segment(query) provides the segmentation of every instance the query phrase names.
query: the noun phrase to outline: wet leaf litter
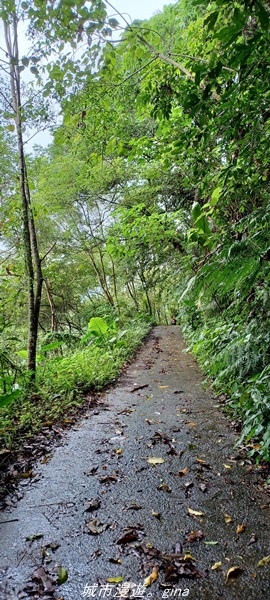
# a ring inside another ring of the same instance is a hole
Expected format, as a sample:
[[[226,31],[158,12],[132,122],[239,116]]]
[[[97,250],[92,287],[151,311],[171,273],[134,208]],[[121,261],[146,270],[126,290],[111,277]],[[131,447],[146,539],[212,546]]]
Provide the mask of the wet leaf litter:
[[[269,497],[264,490],[259,469],[254,468],[242,452],[239,459],[235,458],[235,436],[211,394],[202,387],[202,375],[192,357],[181,351],[186,347],[177,327],[158,327],[117,385],[108,392],[106,402],[109,412],[90,415],[77,431],[69,431],[63,445],[55,451],[50,461],[36,466],[32,471],[38,474],[38,480],[33,482],[31,476],[22,490],[24,498],[4,514],[4,533],[1,598],[11,596],[11,587],[16,599],[47,598],[70,600],[82,597],[84,586],[96,584],[100,590],[107,584],[120,593],[125,584],[129,597],[134,597],[134,585],[141,585],[157,599],[162,598],[165,590],[189,589],[191,598],[222,598],[240,600],[267,597],[269,566]]]

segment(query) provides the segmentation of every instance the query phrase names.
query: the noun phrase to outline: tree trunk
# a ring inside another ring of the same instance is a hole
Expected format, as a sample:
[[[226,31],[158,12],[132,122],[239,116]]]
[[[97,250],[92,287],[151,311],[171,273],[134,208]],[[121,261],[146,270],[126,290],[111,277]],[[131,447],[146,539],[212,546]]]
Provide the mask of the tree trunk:
[[[153,312],[150,297],[148,292],[147,285],[145,277],[143,270],[142,269],[140,273],[140,277],[142,284],[143,288],[145,292],[147,304],[148,305],[149,315],[152,316],[153,314]]]
[[[133,288],[133,291],[130,282],[126,282],[126,286],[129,294],[135,305],[136,310],[139,311],[139,307],[135,291]]]
[[[41,260],[39,255],[37,239],[34,220],[32,210],[23,140],[22,123],[21,86],[19,64],[18,33],[18,17],[14,11],[12,21],[12,26],[9,22],[4,22],[4,27],[6,46],[9,63],[10,85],[16,132],[18,153],[21,203],[22,211],[23,237],[23,246],[25,263],[28,286],[28,361],[27,366],[30,373],[30,380],[35,380],[36,364],[37,338],[43,278],[42,273]]]
[[[56,309],[54,300],[51,291],[48,281],[44,277],[44,285],[46,292],[51,311],[51,331],[56,333],[58,326],[56,314]]]

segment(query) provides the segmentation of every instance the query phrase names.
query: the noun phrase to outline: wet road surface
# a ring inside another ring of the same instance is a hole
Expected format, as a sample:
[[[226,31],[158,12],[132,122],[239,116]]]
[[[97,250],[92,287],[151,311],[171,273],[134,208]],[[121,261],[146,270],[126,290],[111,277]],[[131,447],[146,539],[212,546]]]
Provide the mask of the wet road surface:
[[[56,449],[49,462],[35,466],[40,480],[24,484],[24,496],[15,507],[2,513],[0,529],[1,576],[0,593],[1,600],[16,600],[34,598],[80,600],[85,597],[152,598],[188,597],[192,599],[261,600],[270,597],[269,566],[258,566],[259,560],[270,555],[269,532],[269,497],[258,488],[256,469],[252,469],[234,446],[236,437],[211,392],[202,386],[203,376],[193,357],[183,351],[186,345],[177,326],[155,327],[149,339],[117,383],[103,396],[100,408],[89,412],[82,421],[65,434],[64,444]],[[60,564],[68,570],[68,581],[56,588],[54,582]],[[160,576],[149,588],[139,588],[153,571]],[[147,461],[150,457],[164,460],[155,466]],[[117,585],[107,579],[123,576],[123,581]],[[239,567],[238,571],[227,572],[233,567]],[[127,582],[136,584],[128,590]],[[222,564],[212,571],[216,563]]]

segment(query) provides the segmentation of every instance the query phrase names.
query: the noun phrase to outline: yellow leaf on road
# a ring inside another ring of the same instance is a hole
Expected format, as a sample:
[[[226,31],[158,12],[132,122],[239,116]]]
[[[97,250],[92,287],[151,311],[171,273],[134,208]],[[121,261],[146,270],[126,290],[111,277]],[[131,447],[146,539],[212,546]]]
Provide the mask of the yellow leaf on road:
[[[164,389],[170,387],[167,385],[161,385],[163,386],[159,385],[157,386],[161,389]]]
[[[220,561],[221,562],[216,562],[211,568],[211,570],[217,570],[222,566],[222,562]]]
[[[239,524],[237,527],[236,532],[237,534],[242,533],[245,531],[246,527],[244,524]]]
[[[184,468],[184,469],[178,471],[178,473],[176,473],[176,476],[181,476],[179,477],[186,475],[188,472],[188,468]]]
[[[224,515],[225,521],[227,524],[232,523],[233,523],[233,518],[231,517],[227,514]]]
[[[158,571],[156,567],[155,566],[152,572],[144,581],[144,586],[147,587],[151,586],[154,581],[156,581],[159,575]]]
[[[262,559],[258,562],[258,566],[261,567],[266,566],[270,564],[270,555],[268,556],[267,556]]]
[[[226,464],[222,465],[227,469],[231,469],[231,466]]]
[[[233,566],[227,571],[226,578],[226,583],[229,579],[237,577],[239,575],[243,572],[243,568],[242,570],[239,566]]]
[[[187,425],[191,427],[193,427],[197,425],[193,422],[188,422]]]
[[[190,508],[188,508],[188,512],[190,515],[199,516],[204,516],[204,513],[201,511],[197,511]]]
[[[149,457],[148,459],[147,457],[147,462],[150,464],[154,465],[161,464],[165,462],[164,459],[157,457]]]
[[[123,581],[123,577],[121,576],[117,576],[119,577],[111,577],[107,578],[107,582],[110,583],[121,583]]]

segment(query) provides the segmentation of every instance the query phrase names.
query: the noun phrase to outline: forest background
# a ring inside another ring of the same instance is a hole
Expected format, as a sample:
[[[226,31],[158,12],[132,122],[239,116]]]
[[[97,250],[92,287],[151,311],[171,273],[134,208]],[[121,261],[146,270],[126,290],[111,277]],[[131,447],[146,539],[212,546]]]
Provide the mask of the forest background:
[[[226,406],[242,423],[241,441],[245,440],[254,456],[270,460],[270,262],[269,199],[270,175],[269,1],[257,0],[179,0],[148,20],[129,23],[110,2],[75,0],[0,0],[0,12],[4,35],[0,67],[1,218],[0,311],[0,377],[1,437],[5,453],[36,433],[44,424],[67,418],[83,401],[85,390],[98,389],[114,379],[154,323],[168,323],[173,314],[217,393],[226,395]],[[26,143],[33,132],[51,126],[54,141],[45,149],[37,147],[27,154]],[[21,26],[27,33],[29,51],[24,55],[19,48]],[[55,127],[55,120],[61,113],[61,124]]]

